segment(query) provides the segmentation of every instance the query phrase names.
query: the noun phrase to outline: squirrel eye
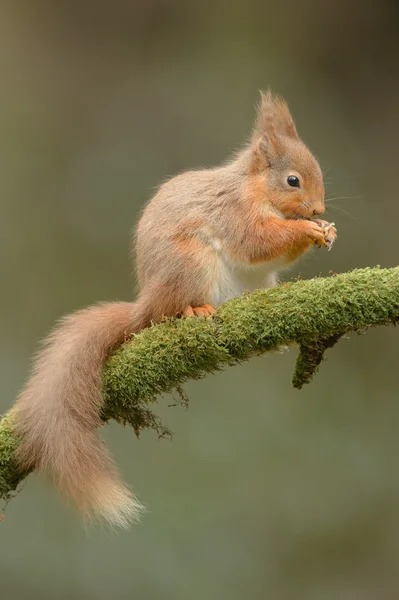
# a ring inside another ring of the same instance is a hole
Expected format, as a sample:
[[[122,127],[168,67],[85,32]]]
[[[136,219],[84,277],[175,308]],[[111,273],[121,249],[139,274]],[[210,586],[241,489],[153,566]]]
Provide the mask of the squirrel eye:
[[[291,175],[287,178],[287,182],[291,187],[295,187],[299,188],[300,186],[299,178],[297,176]]]

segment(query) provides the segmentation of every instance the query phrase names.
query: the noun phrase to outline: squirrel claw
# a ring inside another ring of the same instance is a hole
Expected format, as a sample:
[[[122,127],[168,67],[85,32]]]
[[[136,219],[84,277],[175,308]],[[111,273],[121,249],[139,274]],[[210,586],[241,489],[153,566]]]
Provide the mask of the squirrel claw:
[[[334,243],[335,239],[336,238],[331,237],[327,237],[325,241],[328,248],[328,251],[330,251]]]

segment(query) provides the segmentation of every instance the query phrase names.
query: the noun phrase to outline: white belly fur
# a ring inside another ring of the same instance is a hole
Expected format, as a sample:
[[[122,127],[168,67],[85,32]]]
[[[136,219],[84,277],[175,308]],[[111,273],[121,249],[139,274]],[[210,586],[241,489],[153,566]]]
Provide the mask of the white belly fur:
[[[281,269],[287,266],[284,260],[279,259],[255,265],[248,265],[233,261],[227,257],[222,253],[218,253],[214,266],[215,271],[212,278],[214,282],[210,290],[210,296],[209,303],[216,306],[230,299],[241,295],[245,292],[272,287],[277,284],[277,270]]]

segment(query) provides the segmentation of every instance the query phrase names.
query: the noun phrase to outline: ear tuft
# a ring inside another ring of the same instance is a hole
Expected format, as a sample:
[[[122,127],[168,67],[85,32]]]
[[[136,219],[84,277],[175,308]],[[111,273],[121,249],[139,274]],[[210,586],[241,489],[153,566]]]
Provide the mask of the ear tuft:
[[[263,135],[285,136],[298,138],[298,136],[295,125],[287,104],[284,99],[272,93],[270,89],[265,92],[261,92],[260,102],[258,106],[257,114],[254,129],[254,136],[257,138]]]

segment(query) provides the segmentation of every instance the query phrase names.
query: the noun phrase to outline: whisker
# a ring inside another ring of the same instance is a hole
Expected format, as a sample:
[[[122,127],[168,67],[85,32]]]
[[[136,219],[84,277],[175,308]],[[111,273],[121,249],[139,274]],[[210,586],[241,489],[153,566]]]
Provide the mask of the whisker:
[[[343,214],[347,216],[351,219],[353,220],[355,217],[347,211],[341,207],[337,206],[333,206],[329,205],[326,210],[328,211],[326,212],[330,212],[333,214],[338,214],[340,217]]]
[[[349,224],[353,223],[345,216],[339,215],[337,215],[333,213],[332,214],[327,211],[326,216],[325,218],[329,221],[333,220],[336,223],[339,219],[339,223],[341,223],[343,222],[349,225]]]
[[[360,195],[355,195],[357,196],[338,196],[325,199],[325,202],[329,202],[337,200],[360,200],[364,198]]]

